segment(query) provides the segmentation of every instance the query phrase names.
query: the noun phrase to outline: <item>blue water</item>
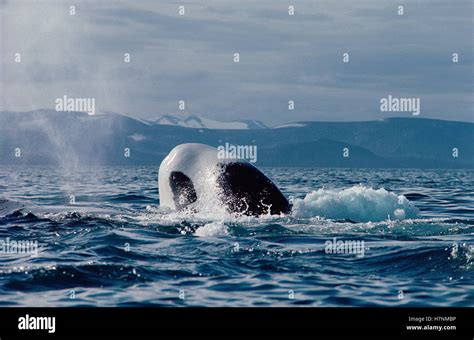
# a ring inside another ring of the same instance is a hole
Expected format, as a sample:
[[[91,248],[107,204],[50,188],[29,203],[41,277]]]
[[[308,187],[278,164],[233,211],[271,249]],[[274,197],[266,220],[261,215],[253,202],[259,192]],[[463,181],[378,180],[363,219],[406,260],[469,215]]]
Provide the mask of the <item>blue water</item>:
[[[194,215],[174,212],[159,207],[157,184],[157,167],[110,167],[74,170],[34,167],[0,167],[0,240],[37,240],[39,248],[38,255],[0,252],[0,305],[7,306],[388,306],[474,306],[473,242],[474,238],[474,170],[376,170],[267,168],[262,169],[300,209],[289,216],[250,217],[215,214]],[[334,239],[339,240],[364,241],[363,256],[352,253],[327,253],[324,242]],[[399,203],[401,210],[391,215],[393,205]],[[399,196],[404,195],[402,202],[394,203]],[[72,194],[76,204],[70,204]]]

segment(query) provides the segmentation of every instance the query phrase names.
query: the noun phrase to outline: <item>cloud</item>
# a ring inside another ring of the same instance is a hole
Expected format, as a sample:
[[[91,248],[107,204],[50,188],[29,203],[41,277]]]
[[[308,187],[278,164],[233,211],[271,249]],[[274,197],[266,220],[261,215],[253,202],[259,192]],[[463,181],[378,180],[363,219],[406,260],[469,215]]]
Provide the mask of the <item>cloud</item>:
[[[62,96],[95,97],[99,111],[118,111],[149,119],[176,112],[178,100],[186,99],[187,111],[217,119],[229,120],[246,118],[259,119],[270,125],[299,120],[366,120],[386,117],[378,109],[379,99],[387,94],[422,98],[422,117],[473,121],[472,74],[473,70],[472,29],[472,2],[460,0],[455,6],[446,1],[423,1],[405,4],[405,16],[397,16],[397,1],[295,1],[296,16],[287,15],[288,3],[281,1],[184,1],[185,16],[178,15],[178,4],[172,1],[109,2],[81,1],[76,6],[76,16],[69,16],[69,4],[51,0],[42,2],[4,1],[0,7],[2,18],[2,73],[0,78],[3,94],[1,110],[29,110],[53,106],[54,99]],[[288,112],[286,102],[291,99],[296,101],[296,110]],[[455,51],[461,56],[458,64],[451,63],[451,56]],[[22,52],[22,63],[13,63],[15,52]],[[123,63],[123,53],[131,53],[131,64]],[[350,63],[342,63],[343,52],[350,52]],[[234,52],[240,53],[241,63],[233,63]]]

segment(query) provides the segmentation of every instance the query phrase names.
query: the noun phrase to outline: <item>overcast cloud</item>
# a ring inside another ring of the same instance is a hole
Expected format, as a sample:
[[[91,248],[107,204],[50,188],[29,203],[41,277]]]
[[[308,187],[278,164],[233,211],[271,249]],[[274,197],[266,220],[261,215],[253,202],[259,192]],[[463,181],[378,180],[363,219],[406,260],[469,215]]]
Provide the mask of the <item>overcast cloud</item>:
[[[312,120],[346,121],[379,119],[391,116],[410,116],[410,113],[382,113],[379,109],[379,99],[388,95],[421,98],[421,117],[473,121],[473,32],[472,1],[376,1],[303,1],[107,1],[52,1],[0,0],[2,21],[1,72],[2,110],[24,111],[42,108],[54,108],[55,99],[64,95],[71,97],[95,97],[98,112],[114,111],[151,119],[167,114],[176,114],[179,100],[186,100],[186,112],[221,120],[258,119],[270,125],[291,121]],[[123,53],[131,53],[131,64],[123,63]],[[342,63],[343,52],[350,53],[350,63]],[[288,5],[295,5],[295,16],[288,16]],[[295,111],[288,111],[288,100],[295,100]],[[453,64],[451,59],[454,52],[459,53],[459,63]],[[185,16],[178,15],[178,5],[185,5]],[[76,5],[76,16],[69,15],[70,4]],[[404,4],[404,16],[397,15],[397,7]],[[22,63],[14,63],[16,52],[21,53]],[[240,52],[240,63],[233,63],[233,55]]]

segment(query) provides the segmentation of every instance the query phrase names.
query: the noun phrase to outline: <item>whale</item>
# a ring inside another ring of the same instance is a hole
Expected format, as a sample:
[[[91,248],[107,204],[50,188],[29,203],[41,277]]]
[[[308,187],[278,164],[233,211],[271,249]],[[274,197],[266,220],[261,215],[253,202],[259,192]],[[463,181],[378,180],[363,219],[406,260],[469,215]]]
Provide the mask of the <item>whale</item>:
[[[243,159],[223,159],[219,156],[218,149],[208,145],[195,143],[188,143],[175,146],[160,164],[158,178],[159,200],[161,206],[180,211],[188,210],[193,212],[208,211],[222,207],[228,212],[252,216],[269,214],[274,215],[285,214],[291,211],[290,203],[277,186],[264,174],[256,167]]]

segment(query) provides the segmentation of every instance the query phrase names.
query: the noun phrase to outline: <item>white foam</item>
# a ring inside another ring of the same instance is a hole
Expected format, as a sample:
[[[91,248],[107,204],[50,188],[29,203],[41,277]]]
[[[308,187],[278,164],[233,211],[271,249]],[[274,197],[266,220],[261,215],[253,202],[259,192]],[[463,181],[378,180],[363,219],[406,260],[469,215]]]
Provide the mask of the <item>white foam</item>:
[[[228,235],[228,230],[227,226],[222,223],[218,222],[214,222],[206,224],[204,226],[200,227],[195,231],[194,235],[200,237],[208,237],[223,236]]]
[[[320,189],[307,194],[304,199],[293,199],[293,216],[299,218],[309,218],[317,216],[332,219],[345,219],[359,222],[382,221],[389,219],[398,220],[408,218],[415,218],[418,214],[418,209],[403,195],[399,196],[382,188],[380,189],[375,189],[363,186],[355,186],[350,188],[341,190],[331,189]]]

